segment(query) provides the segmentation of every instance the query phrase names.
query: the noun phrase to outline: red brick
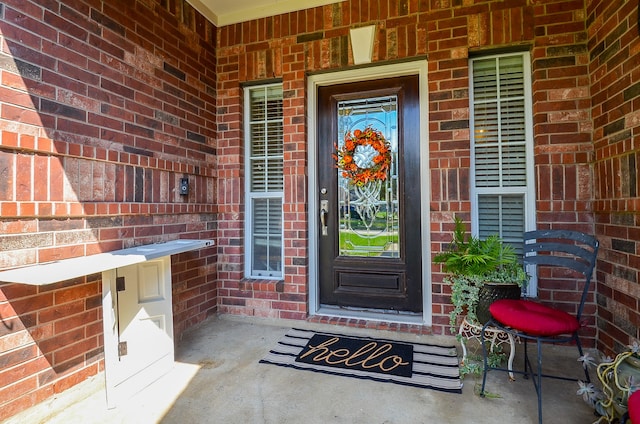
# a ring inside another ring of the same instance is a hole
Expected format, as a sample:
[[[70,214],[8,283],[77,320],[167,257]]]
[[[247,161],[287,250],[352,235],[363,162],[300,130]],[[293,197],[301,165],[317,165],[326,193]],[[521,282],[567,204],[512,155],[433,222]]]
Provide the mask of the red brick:
[[[6,403],[4,403],[0,409],[0,420],[3,420],[12,416],[36,404],[53,395],[53,391],[51,386],[47,386],[31,392],[26,395],[14,398],[14,399]]]
[[[39,252],[39,256],[40,262],[46,262],[70,258],[81,256],[83,256],[84,250],[82,245],[77,245],[73,246],[67,246],[41,249]]]
[[[34,196],[33,200],[38,201],[44,201],[48,200],[49,174],[49,159],[48,157],[36,155],[34,158],[33,170],[34,174]]]
[[[55,332],[55,336],[49,339],[41,340],[38,344],[38,346],[44,355],[49,356],[54,352],[66,346],[77,342],[84,339],[84,329],[81,327],[77,327],[71,331],[64,333],[57,331]]]
[[[0,369],[8,368],[25,362],[34,359],[38,353],[37,349],[35,345],[28,345],[30,346],[21,347],[10,352],[4,352],[0,353]],[[0,395],[0,400],[2,397]],[[0,390],[2,390],[1,386]]]
[[[53,305],[53,297],[51,293],[43,293],[16,300],[12,300],[11,305],[18,314],[22,314],[42,309]]]
[[[44,357],[40,356],[32,360],[22,363],[18,366],[7,368],[0,370],[0,381],[7,382],[17,382],[20,380],[28,378],[41,372],[49,368],[49,364]]]
[[[54,354],[54,368],[59,370],[59,366],[66,363],[65,371],[68,371],[68,366],[82,366],[84,362],[84,357],[85,353],[97,347],[97,338],[89,338],[73,344],[68,344],[64,347],[55,351]]]
[[[25,379],[14,384],[7,385],[3,385],[0,389],[0,399],[13,399],[18,398],[23,395],[33,390],[37,389],[37,377],[33,376],[32,377]]]
[[[56,304],[60,304],[78,299],[81,299],[92,296],[99,293],[99,287],[98,283],[89,283],[87,284],[77,285],[54,292]]]
[[[7,102],[5,103],[27,109],[34,109],[33,101],[31,97],[27,92],[23,92],[6,87],[0,86],[0,98],[4,99]]]
[[[94,363],[74,373],[59,379],[53,385],[55,393],[60,393],[76,385],[90,377],[97,374],[99,370],[99,367],[97,363]]]
[[[16,156],[16,200],[21,201],[26,201],[33,200],[31,187],[32,181],[31,172],[33,156],[21,155]]]
[[[96,309],[92,309],[79,314],[65,317],[55,322],[54,327],[56,333],[59,333],[73,330],[82,327],[82,326],[95,321],[98,320],[98,312]]]
[[[79,299],[72,302],[61,304],[58,302],[56,302],[55,306],[39,311],[39,323],[45,323],[63,318],[66,318],[71,315],[80,313],[84,311],[84,299]]]

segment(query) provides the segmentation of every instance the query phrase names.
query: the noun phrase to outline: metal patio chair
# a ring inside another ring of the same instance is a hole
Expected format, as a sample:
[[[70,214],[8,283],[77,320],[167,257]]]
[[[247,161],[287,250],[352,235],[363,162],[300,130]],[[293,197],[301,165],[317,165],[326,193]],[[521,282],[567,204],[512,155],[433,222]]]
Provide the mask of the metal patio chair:
[[[524,265],[530,264],[549,267],[548,277],[558,282],[565,280],[569,288],[575,291],[576,277],[582,285],[581,297],[575,315],[528,299],[512,300],[499,300],[490,305],[490,310],[492,317],[484,326],[481,332],[481,343],[483,348],[484,368],[481,395],[484,397],[487,372],[491,369],[509,371],[504,368],[488,366],[488,355],[484,340],[487,327],[494,327],[504,331],[524,341],[524,371],[513,371],[527,377],[531,375],[537,393],[539,422],[542,423],[542,377],[576,381],[576,378],[542,374],[542,342],[563,343],[576,342],[580,357],[584,355],[578,334],[581,324],[580,320],[587,297],[599,247],[599,243],[594,237],[577,231],[561,230],[538,230],[525,233],[524,252]],[[528,341],[535,341],[537,346],[537,367],[534,374],[527,351]],[[585,366],[586,381],[590,382],[589,372]]]

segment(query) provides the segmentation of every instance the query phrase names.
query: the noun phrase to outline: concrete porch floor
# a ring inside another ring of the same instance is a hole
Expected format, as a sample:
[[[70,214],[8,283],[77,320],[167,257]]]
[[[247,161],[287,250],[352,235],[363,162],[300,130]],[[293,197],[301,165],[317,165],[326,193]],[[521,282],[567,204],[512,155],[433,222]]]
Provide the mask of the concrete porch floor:
[[[536,398],[533,383],[517,375],[515,382],[509,382],[505,372],[493,372],[489,374],[487,389],[499,397],[483,399],[474,393],[474,386],[482,380],[471,377],[465,378],[462,395],[285,368],[258,362],[291,327],[315,329],[332,332],[428,343],[458,344],[452,336],[425,336],[293,321],[267,320],[229,316],[213,317],[186,333],[177,346],[175,369],[115,410],[106,410],[103,373],[57,396],[10,419],[4,423],[51,423],[55,424],[132,423],[194,424],[199,423],[368,423],[537,423]],[[554,380],[544,380],[544,423],[589,424],[596,420],[591,409],[576,395],[577,383]],[[568,370],[578,377],[582,374],[575,347],[549,346],[545,353],[545,362],[554,368]],[[521,348],[517,352],[515,366],[520,368]]]

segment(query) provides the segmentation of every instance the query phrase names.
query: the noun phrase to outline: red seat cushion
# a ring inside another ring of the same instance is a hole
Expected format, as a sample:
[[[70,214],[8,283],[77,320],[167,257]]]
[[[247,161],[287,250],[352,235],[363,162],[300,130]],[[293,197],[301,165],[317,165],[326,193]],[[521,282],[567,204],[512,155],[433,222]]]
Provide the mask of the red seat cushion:
[[[563,311],[543,305],[534,301],[505,299],[496,301],[491,304],[489,309],[493,317],[498,321],[504,325],[529,334],[539,336],[553,336],[573,333],[579,329],[580,325],[577,319],[571,315]]]
[[[630,397],[628,401],[628,407],[629,417],[631,420],[632,424],[640,424],[640,391],[635,391]]]

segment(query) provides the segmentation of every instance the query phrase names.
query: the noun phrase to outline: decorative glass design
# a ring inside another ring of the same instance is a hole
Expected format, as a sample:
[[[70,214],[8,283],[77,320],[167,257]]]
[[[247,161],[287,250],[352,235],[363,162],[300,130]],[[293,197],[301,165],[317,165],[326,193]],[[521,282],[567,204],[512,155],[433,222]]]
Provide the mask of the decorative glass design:
[[[398,185],[398,141],[397,96],[386,96],[365,99],[338,101],[338,152],[348,150],[353,151],[352,158],[356,166],[363,170],[375,168],[376,157],[380,156],[380,146],[365,143],[356,146],[352,149],[345,149],[345,138],[349,142],[351,135],[361,134],[369,129],[382,135],[388,144],[390,162],[385,178],[373,178],[366,181],[355,181],[342,169],[337,169],[338,180],[339,251],[341,256],[381,257],[396,258],[400,257]]]

